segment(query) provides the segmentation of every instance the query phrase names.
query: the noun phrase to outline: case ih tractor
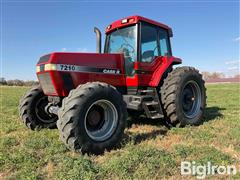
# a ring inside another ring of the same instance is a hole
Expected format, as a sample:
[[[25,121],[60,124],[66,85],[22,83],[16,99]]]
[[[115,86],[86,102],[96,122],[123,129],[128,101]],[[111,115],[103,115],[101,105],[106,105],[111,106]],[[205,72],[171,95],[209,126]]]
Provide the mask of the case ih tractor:
[[[203,121],[203,115],[206,104],[205,86],[201,75],[194,67],[178,67],[173,69],[174,65],[181,64],[181,59],[174,57],[171,50],[170,39],[173,36],[171,28],[161,23],[139,16],[131,16],[114,22],[105,29],[106,37],[104,52],[101,51],[101,32],[96,27],[94,30],[97,36],[97,53],[78,53],[56,52],[41,57],[37,65],[37,75],[40,85],[33,88],[26,93],[20,101],[19,109],[21,118],[29,129],[49,128],[58,127],[61,139],[69,149],[77,151],[99,154],[106,150],[110,150],[121,140],[126,124],[127,117],[142,114],[151,119],[156,119],[156,121],[165,121],[173,126],[200,125]]]

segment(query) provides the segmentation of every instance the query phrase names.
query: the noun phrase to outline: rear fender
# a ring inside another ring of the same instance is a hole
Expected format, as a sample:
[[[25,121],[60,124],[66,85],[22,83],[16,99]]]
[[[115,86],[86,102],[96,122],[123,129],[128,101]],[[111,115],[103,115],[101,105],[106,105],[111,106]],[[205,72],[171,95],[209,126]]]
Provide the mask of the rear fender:
[[[166,56],[162,57],[158,57],[161,58],[161,65],[156,68],[153,73],[151,79],[149,83],[149,86],[156,87],[158,86],[160,82],[163,77],[165,72],[172,66],[177,64],[181,64],[182,62],[183,61],[179,58],[172,56],[169,57]]]

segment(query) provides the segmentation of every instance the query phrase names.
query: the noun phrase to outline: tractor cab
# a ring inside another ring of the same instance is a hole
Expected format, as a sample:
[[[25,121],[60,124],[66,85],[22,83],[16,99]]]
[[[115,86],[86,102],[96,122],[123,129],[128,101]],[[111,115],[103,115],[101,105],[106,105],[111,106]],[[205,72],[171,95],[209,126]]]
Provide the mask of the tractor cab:
[[[106,35],[105,45],[104,49],[104,53],[110,54],[115,53],[119,53],[123,54],[124,58],[124,66],[126,78],[126,86],[146,86],[157,86],[160,80],[153,77],[156,74],[152,73],[158,71],[161,77],[168,67],[169,68],[170,64],[181,64],[181,59],[173,57],[171,50],[170,39],[173,35],[172,33],[172,29],[166,25],[140,16],[131,16],[114,22],[108,26],[105,31]],[[97,50],[102,49],[99,48],[100,44],[98,44]]]
[[[162,56],[171,56],[170,39],[172,36],[172,30],[167,26],[145,18],[138,16],[132,16],[127,18],[119,20],[113,23],[106,28],[106,40],[105,44],[104,53],[123,53],[125,60],[125,70],[127,76],[133,76],[135,72],[134,67],[134,62],[152,63],[157,57]]]

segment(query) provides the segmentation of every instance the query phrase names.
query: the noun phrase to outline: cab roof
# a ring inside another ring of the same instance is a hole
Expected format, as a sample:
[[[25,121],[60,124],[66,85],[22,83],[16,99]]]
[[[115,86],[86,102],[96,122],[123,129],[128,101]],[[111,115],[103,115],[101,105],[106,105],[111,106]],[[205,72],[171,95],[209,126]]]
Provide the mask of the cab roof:
[[[106,35],[107,34],[115,30],[116,29],[131,25],[136,24],[141,21],[149,23],[160,27],[166,29],[170,32],[170,36],[172,36],[172,29],[168,26],[164,24],[158,22],[141,16],[135,15],[136,16],[131,16],[115,21],[108,26],[105,31]]]

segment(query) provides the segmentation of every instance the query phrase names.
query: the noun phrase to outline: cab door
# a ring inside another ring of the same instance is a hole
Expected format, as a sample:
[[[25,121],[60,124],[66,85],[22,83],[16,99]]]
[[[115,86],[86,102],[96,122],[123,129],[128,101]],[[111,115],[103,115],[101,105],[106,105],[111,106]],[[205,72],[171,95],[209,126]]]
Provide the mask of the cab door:
[[[139,48],[139,55],[138,68],[137,72],[139,77],[139,86],[148,86],[152,76],[152,74],[157,63],[156,60],[159,55],[160,57],[160,52],[158,36],[158,30],[156,26],[146,23],[142,22],[141,25],[140,31],[141,31],[140,35]]]
[[[141,23],[141,28],[139,48],[139,53],[138,70],[137,70],[139,78],[138,77],[139,81],[138,83],[140,87],[146,87],[150,86],[153,75],[157,68],[161,67],[162,61],[167,58],[165,57],[171,56],[170,46],[168,33],[165,29],[146,23]]]

